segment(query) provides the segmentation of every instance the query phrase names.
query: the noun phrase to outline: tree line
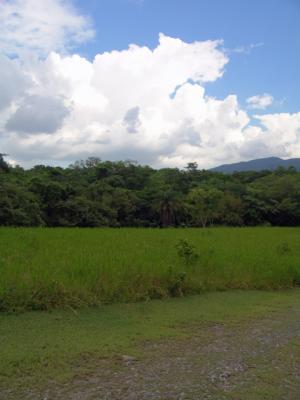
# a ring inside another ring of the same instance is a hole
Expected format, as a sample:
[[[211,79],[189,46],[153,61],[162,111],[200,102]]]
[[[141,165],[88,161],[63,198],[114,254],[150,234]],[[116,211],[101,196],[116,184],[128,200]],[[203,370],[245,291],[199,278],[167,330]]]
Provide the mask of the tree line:
[[[4,155],[0,155],[0,226],[97,227],[105,226],[116,227],[130,226],[137,227],[161,227],[174,226],[205,227],[213,225],[240,226],[272,225],[279,226],[300,226],[300,173],[291,167],[287,169],[281,167],[274,171],[265,170],[258,172],[239,172],[228,174],[198,169],[197,163],[189,163],[184,169],[172,168],[163,168],[158,170],[129,161],[103,161],[96,157],[91,157],[86,160],[78,161],[66,168],[37,165],[30,169],[26,170],[19,166],[12,166],[5,162]]]

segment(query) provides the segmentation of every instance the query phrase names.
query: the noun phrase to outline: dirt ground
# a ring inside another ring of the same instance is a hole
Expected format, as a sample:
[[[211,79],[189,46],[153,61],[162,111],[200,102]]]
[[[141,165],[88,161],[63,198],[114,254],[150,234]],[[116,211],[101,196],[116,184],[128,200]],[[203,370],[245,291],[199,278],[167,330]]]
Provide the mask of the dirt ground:
[[[33,390],[23,389],[17,399],[36,400],[148,400],[156,399],[171,400],[205,399],[220,400],[225,399],[254,400],[266,399],[279,400],[300,400],[300,309],[296,305],[288,308],[275,310],[258,319],[238,321],[230,321],[220,324],[209,323],[203,324],[197,323],[182,326],[182,330],[188,334],[183,337],[143,343],[138,350],[139,356],[125,355],[108,359],[99,359],[94,370],[84,376],[80,375],[68,382],[63,384],[52,382],[41,388]],[[16,399],[15,395],[9,391],[0,395],[1,400]]]

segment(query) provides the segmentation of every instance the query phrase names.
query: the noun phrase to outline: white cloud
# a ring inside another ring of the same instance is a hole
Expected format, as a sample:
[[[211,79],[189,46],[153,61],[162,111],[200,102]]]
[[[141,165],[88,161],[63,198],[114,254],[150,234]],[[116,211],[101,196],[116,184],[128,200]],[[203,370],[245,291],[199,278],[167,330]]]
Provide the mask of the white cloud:
[[[126,112],[123,122],[127,128],[128,133],[137,133],[138,131],[138,129],[141,124],[139,117],[140,109],[139,107],[134,107],[130,109]]]
[[[20,66],[18,60],[11,60],[4,56],[0,56],[0,111],[10,106],[12,101],[23,95],[25,90],[32,84],[30,77],[25,75]]]
[[[261,109],[263,110],[273,104],[274,100],[272,96],[269,94],[265,93],[261,95],[257,95],[250,97],[246,100],[249,108],[254,109]]]
[[[219,47],[220,41],[195,42],[190,44],[160,34],[158,46],[154,49],[132,45],[126,50],[100,54],[91,62],[79,56],[62,56],[57,53],[52,53],[44,60],[25,62],[23,66],[24,72],[32,77],[33,83],[23,95],[23,99],[15,99],[4,124],[5,140],[3,146],[20,161],[38,157],[46,159],[72,159],[91,154],[98,154],[105,158],[133,158],[156,165],[163,162],[185,142],[191,147],[195,146],[200,150],[199,143],[210,143],[209,128],[209,118],[219,118],[223,124],[228,125],[228,137],[233,134],[243,113],[236,111],[236,100],[232,96],[223,102],[205,97],[203,84],[217,79],[222,76],[224,67],[228,60]],[[220,115],[233,107],[234,122]],[[57,101],[53,107],[53,99],[63,98],[65,102],[58,107]],[[176,94],[170,98],[176,87]],[[207,127],[203,133],[198,130]],[[69,104],[69,110],[64,109]]]
[[[24,64],[24,74],[30,75],[34,83],[25,90],[22,99],[16,99],[2,118],[5,122],[2,147],[21,163],[33,163],[48,160],[70,162],[79,158],[94,155],[109,159],[133,159],[156,166],[183,166],[190,161],[197,161],[200,167],[209,167],[221,163],[270,155],[293,156],[300,155],[299,136],[300,114],[273,114],[256,116],[261,125],[253,125],[246,111],[241,108],[236,95],[231,95],[222,100],[205,96],[204,84],[220,78],[228,60],[220,48],[220,42],[212,41],[189,43],[161,35],[158,46],[154,50],[133,45],[126,50],[109,52],[97,55],[92,63],[80,56],[63,56],[53,52],[44,60]],[[36,102],[29,99],[44,99]],[[53,107],[49,108],[48,99]],[[34,110],[38,113],[35,119]]]
[[[6,78],[0,82],[0,152],[8,152],[15,162],[27,166],[52,160],[53,164],[72,162],[77,159],[94,155],[99,156],[103,159],[133,159],[155,166],[182,166],[191,161],[197,161],[201,168],[208,168],[222,163],[269,155],[300,156],[300,113],[290,114],[272,114],[255,116],[260,124],[254,124],[245,110],[240,106],[236,95],[230,95],[223,99],[208,97],[205,92],[205,84],[222,78],[228,59],[220,41],[206,41],[190,43],[160,34],[158,45],[154,49],[133,45],[122,51],[114,51],[98,54],[92,62],[81,56],[61,54],[73,44],[90,36],[87,20],[79,15],[66,1],[44,0],[43,7],[32,5],[43,3],[31,0],[17,1],[1,2],[0,15],[0,38],[5,53],[18,53],[20,58],[12,60],[4,56],[0,59],[0,74]],[[248,104],[263,109],[273,101],[270,95],[250,97]],[[33,50],[37,57],[19,51],[19,44],[29,50]],[[24,26],[18,23],[18,17],[24,22]],[[54,18],[54,10],[59,12]]]
[[[53,133],[57,131],[62,125],[64,118],[68,115],[70,111],[66,106],[63,99],[59,97],[32,95],[29,96],[25,97],[15,111],[8,120],[5,126],[8,131],[13,131],[26,134]]]
[[[262,42],[258,42],[260,43],[252,43],[248,45],[244,45],[238,46],[231,50],[229,50],[229,52],[243,54],[247,54],[247,55],[251,54],[252,50],[260,47],[264,46],[264,43]]]
[[[77,45],[93,37],[94,33],[89,19],[79,14],[72,6],[70,1],[66,0],[0,0],[0,48],[2,53],[12,55],[19,55],[29,50],[34,51],[40,55],[44,56],[53,50],[64,52]]]

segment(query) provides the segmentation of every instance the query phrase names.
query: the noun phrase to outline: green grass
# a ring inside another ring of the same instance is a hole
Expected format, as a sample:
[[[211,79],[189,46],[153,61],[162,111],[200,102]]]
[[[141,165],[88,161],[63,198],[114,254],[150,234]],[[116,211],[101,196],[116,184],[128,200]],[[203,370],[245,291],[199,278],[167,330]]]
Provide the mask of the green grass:
[[[0,228],[0,311],[39,310],[67,307],[75,308],[117,302],[129,302],[187,294],[194,294],[212,290],[241,289],[267,289],[288,288],[300,282],[300,228],[229,228],[199,229],[86,229]],[[176,252],[176,242],[185,238],[194,245],[199,256],[195,265],[186,267]],[[186,270],[185,279],[180,278]]]
[[[193,335],[193,326],[210,323],[241,323],[299,304],[299,290],[274,292],[256,291],[232,291],[220,293],[210,293],[178,299],[159,300],[132,304],[117,304],[75,311],[67,310],[56,310],[52,312],[29,312],[18,315],[0,314],[0,340],[1,346],[0,369],[0,388],[16,387],[19,385],[27,387],[50,380],[64,381],[75,375],[82,375],[95,369],[100,358],[109,357],[113,360],[113,356],[125,354],[138,356],[138,345],[145,341],[173,337],[179,337]]]

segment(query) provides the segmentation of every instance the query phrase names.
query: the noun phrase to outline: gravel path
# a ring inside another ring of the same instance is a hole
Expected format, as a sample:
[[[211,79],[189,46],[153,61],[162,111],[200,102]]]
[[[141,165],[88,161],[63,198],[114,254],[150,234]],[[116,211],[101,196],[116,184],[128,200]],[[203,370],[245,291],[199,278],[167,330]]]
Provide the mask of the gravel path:
[[[148,400],[156,399],[169,400],[207,399],[220,400],[224,399],[255,400],[265,399],[280,400],[300,400],[300,308],[295,306],[284,310],[279,310],[259,319],[221,324],[197,324],[181,327],[187,334],[184,338],[145,343],[138,348],[141,355],[138,359],[127,354],[113,359],[100,360],[95,371],[87,376],[81,376],[64,385],[50,384],[39,393],[24,393],[23,399],[40,400]]]

